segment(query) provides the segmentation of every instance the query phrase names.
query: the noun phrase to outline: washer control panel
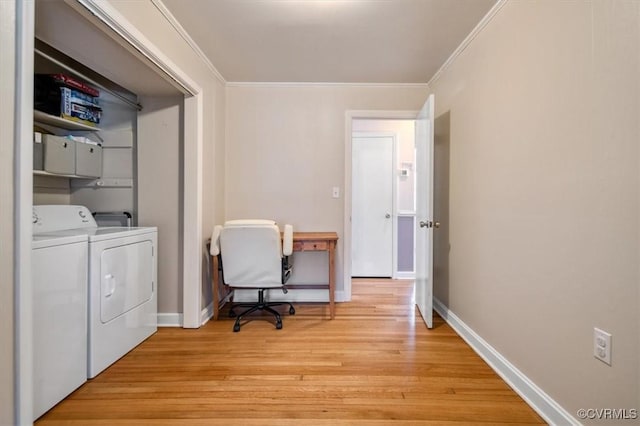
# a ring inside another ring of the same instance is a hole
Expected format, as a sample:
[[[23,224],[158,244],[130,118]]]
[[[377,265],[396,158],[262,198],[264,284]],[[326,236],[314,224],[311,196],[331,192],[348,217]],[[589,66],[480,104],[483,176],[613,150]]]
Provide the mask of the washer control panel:
[[[33,233],[40,233],[81,228],[95,228],[97,225],[91,213],[85,206],[69,205],[35,205],[32,213]]]

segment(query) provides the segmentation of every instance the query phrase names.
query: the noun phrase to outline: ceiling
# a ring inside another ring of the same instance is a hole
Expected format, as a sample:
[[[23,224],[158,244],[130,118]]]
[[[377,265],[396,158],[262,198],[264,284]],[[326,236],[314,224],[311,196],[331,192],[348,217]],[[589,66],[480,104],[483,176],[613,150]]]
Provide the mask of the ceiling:
[[[351,83],[427,83],[430,79],[494,4],[497,0],[161,0],[227,82],[328,82]]]

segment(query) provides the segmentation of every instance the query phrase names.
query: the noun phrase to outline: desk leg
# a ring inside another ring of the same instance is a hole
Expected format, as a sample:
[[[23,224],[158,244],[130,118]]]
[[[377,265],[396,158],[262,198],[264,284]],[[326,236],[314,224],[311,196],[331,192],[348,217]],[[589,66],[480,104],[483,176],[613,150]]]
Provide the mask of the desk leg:
[[[218,256],[212,256],[212,269],[211,273],[212,279],[212,297],[213,319],[217,320],[219,316],[219,291],[220,287],[219,282],[220,277],[219,272]]]
[[[330,312],[330,318],[334,320],[335,314],[335,260],[335,243],[331,242],[329,245],[329,290]]]

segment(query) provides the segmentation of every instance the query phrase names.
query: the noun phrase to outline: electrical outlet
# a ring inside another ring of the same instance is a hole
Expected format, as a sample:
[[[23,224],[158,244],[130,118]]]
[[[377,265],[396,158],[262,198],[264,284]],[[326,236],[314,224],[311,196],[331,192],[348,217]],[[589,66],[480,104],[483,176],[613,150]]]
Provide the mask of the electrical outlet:
[[[609,365],[611,365],[611,340],[612,336],[611,334],[597,328],[594,328],[594,357],[600,360]]]
[[[335,198],[339,198],[340,196],[340,188],[338,187],[333,187],[332,190],[332,197]]]

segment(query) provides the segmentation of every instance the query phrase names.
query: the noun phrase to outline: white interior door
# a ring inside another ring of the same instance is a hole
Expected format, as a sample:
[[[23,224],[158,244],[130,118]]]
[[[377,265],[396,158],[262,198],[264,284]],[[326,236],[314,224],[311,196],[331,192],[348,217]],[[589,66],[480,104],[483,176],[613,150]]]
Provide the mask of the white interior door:
[[[353,137],[352,144],[352,276],[361,277],[391,277],[393,273],[393,164],[394,138],[390,136],[378,137],[358,137]]]
[[[416,304],[422,317],[428,328],[432,328],[433,324],[432,312],[433,306],[433,233],[434,227],[433,210],[434,176],[434,97],[432,93],[425,103],[416,120],[416,221],[417,225],[416,236],[416,271],[415,290]]]

